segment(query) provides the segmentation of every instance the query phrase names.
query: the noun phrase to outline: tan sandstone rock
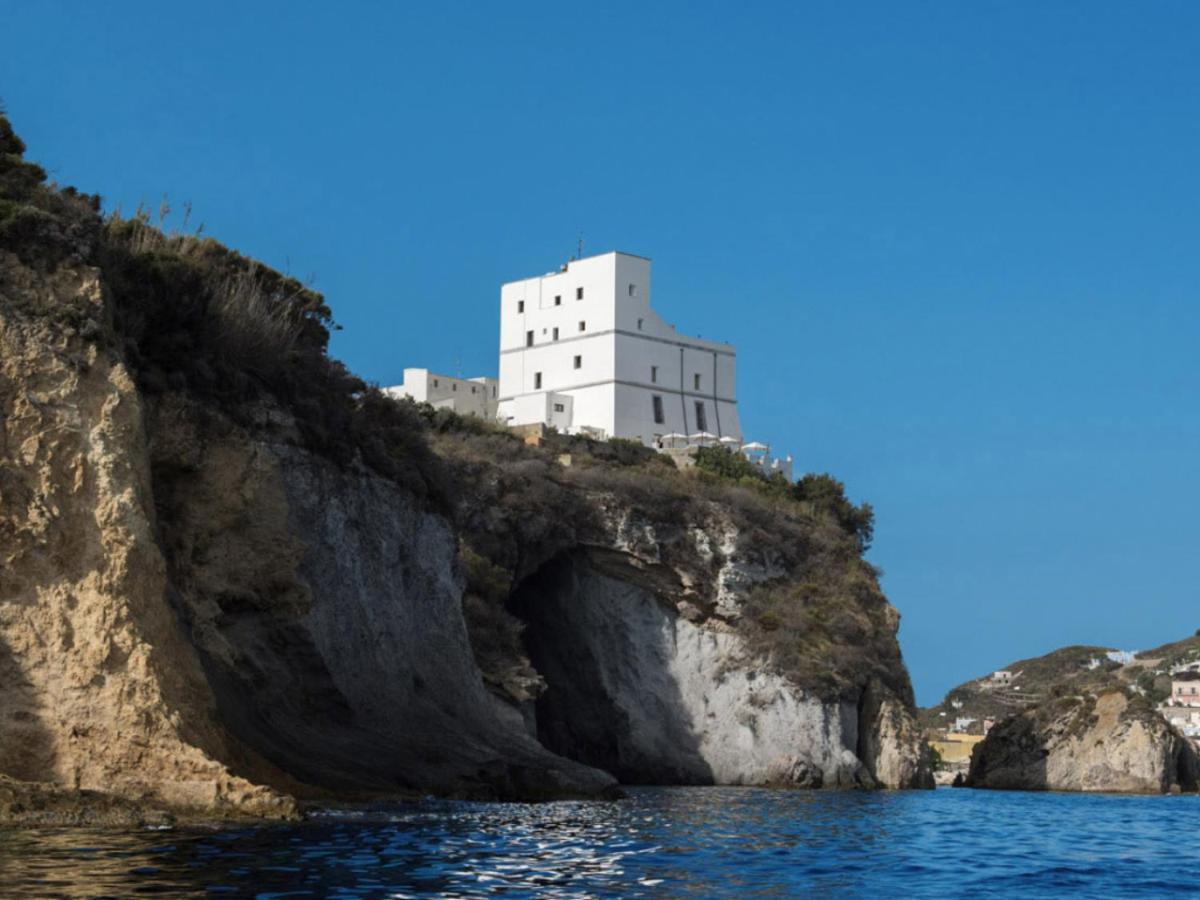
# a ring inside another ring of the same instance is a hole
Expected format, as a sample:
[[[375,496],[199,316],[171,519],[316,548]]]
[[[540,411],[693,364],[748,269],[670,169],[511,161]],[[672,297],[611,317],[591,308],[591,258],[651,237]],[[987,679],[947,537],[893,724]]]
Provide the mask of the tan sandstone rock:
[[[1144,698],[1116,689],[1093,695],[1060,697],[1015,715],[997,724],[974,750],[966,783],[972,787],[1004,789],[1138,793],[1160,793],[1176,790],[1196,791],[1200,766],[1191,743],[1153,710]]]

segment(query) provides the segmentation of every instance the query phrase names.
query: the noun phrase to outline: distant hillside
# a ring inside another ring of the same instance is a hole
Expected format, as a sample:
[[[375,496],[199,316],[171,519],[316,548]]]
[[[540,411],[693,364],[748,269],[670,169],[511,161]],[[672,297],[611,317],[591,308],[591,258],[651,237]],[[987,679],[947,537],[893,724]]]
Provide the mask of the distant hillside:
[[[1168,696],[1172,672],[1193,663],[1200,665],[1200,634],[1128,656],[1128,652],[1109,647],[1077,645],[1061,648],[1043,656],[1012,662],[997,671],[1011,673],[1007,680],[988,673],[949,690],[942,703],[919,710],[919,721],[926,730],[951,729],[960,718],[974,720],[962,730],[970,734],[983,734],[983,719],[991,718],[997,721],[1035,705],[1050,697],[1070,693],[1093,693],[1107,686],[1129,686],[1156,703]]]
[[[1191,637],[1147,650],[1139,652],[1137,656],[1139,661],[1148,666],[1153,665],[1155,669],[1160,669],[1165,672],[1195,663],[1200,663],[1200,629]]]

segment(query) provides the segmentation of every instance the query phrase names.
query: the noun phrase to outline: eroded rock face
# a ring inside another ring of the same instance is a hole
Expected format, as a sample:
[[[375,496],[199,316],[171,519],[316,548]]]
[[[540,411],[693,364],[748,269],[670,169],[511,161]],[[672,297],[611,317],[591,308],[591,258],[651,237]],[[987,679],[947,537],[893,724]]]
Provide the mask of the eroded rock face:
[[[1132,698],[1119,689],[1094,696],[1066,698],[1027,710],[998,723],[973,752],[966,786],[998,789],[1154,793],[1196,790],[1200,766],[1191,743],[1139,698]]]
[[[179,627],[167,599],[169,586],[158,542],[140,398],[126,367],[92,345],[56,336],[47,326],[22,323],[7,315],[0,302],[0,683],[0,772],[17,779],[48,782],[185,808],[284,816],[294,809],[290,799],[260,784],[268,765],[231,743],[215,721],[215,703],[195,653]],[[104,301],[96,272],[82,269],[24,287],[98,305]]]
[[[934,781],[924,739],[919,725],[908,708],[877,682],[872,682],[861,697],[859,707],[859,739],[858,752],[864,764],[880,785],[892,788],[933,788]]]
[[[417,790],[499,797],[604,796],[615,786],[611,776],[549,753],[484,689],[464,630],[455,537],[445,520],[421,509],[404,490],[363,470],[343,469],[292,444],[287,416],[266,416],[256,435],[176,393],[143,400],[121,361],[79,338],[57,340],[46,327],[0,316],[0,673],[0,775],[86,791],[102,791],[143,804],[229,815],[286,816],[295,814],[294,796],[328,796],[330,790],[394,794]],[[98,281],[64,282],[64,293],[92,291],[101,303]]]
[[[684,618],[645,587],[598,571],[586,553],[575,553],[551,562],[519,589],[513,607],[526,622],[531,659],[550,685],[536,707],[537,734],[550,749],[613,773],[625,783],[781,785],[803,787],[928,786],[928,768],[923,764],[919,735],[907,710],[878,686],[871,690],[864,716],[850,700],[824,700],[805,693],[782,676],[755,663],[739,635],[716,620],[700,623]]]
[[[500,514],[487,494],[469,497],[461,520],[452,521],[358,462],[336,463],[307,446],[287,411],[264,402],[248,424],[170,384],[142,394],[116,347],[6,308],[4,291],[104,311],[104,288],[95,269],[65,269],[47,277],[0,259],[0,477],[0,776],[36,783],[46,814],[70,806],[65,791],[99,791],[133,804],[229,815],[294,816],[297,797],[401,795],[416,790],[489,797],[611,796],[616,779],[637,782],[909,787],[921,784],[922,765],[895,639],[895,612],[876,594],[863,628],[893,649],[877,662],[893,688],[872,677],[838,697],[820,696],[755,656],[736,626],[754,585],[791,578],[796,560],[748,536],[718,501],[699,502],[673,487],[681,514],[655,507],[654,497],[547,472],[545,461],[521,460],[518,492],[545,493],[544,508]],[[485,688],[464,622],[460,545],[474,517],[491,529],[495,554],[522,585],[511,603],[528,624],[529,648],[549,689],[533,711]],[[665,495],[662,481],[649,476],[649,490]]]
[[[486,692],[473,660],[461,613],[462,582],[456,566],[456,538],[447,520],[421,509],[405,490],[364,470],[338,466],[289,442],[287,418],[264,424],[257,434],[195,407],[184,397],[172,395],[158,401],[152,422],[155,481],[177,599],[214,686],[223,720],[238,737],[302,781],[325,788],[393,791],[403,788],[499,797],[594,795],[610,789],[613,778],[545,752]]]

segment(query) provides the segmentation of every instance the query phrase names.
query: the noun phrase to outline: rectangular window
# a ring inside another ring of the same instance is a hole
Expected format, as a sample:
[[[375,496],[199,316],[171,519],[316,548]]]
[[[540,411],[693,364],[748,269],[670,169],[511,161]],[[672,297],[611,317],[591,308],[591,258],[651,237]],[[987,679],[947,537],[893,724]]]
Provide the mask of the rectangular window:
[[[562,301],[561,295],[555,295],[554,300],[554,306],[560,306]]]
[[[531,330],[526,332],[526,347],[532,347],[534,343],[534,331]]]
[[[584,332],[586,329],[586,325],[585,321],[580,321],[579,324],[579,329],[578,327],[579,332]]]
[[[474,394],[476,393],[476,388],[477,387],[473,386],[471,388],[471,393]]]
[[[561,403],[555,403],[553,406],[554,412],[559,413],[565,412],[565,405]]]
[[[658,370],[658,366],[651,366],[651,383],[657,383]]]
[[[706,416],[705,411],[705,404],[700,401],[695,401],[695,410],[697,427],[698,431],[702,432],[707,430]]]
[[[457,384],[452,384],[452,391],[457,391]]]
[[[584,288],[579,286],[576,290],[576,300],[582,300],[584,296]]]
[[[582,363],[582,356],[577,354],[574,358],[574,369],[581,369]]]
[[[694,390],[701,390],[701,375],[697,372],[694,376]]]
[[[439,380],[437,379],[433,379],[433,385],[435,388],[439,386]]]
[[[552,339],[556,342],[559,338],[559,327],[554,327],[552,333]]]
[[[637,328],[640,332],[643,328],[643,319],[638,317],[637,322]]]
[[[657,395],[652,395],[652,402],[653,415],[655,424],[663,424],[665,420],[663,409],[663,400],[661,396]]]
[[[632,283],[628,285],[628,297],[637,297],[637,286]]]
[[[518,301],[517,308],[518,313],[524,313],[525,302],[522,300]]]
[[[537,371],[534,375],[534,389],[537,390],[541,389],[542,385],[542,373]]]

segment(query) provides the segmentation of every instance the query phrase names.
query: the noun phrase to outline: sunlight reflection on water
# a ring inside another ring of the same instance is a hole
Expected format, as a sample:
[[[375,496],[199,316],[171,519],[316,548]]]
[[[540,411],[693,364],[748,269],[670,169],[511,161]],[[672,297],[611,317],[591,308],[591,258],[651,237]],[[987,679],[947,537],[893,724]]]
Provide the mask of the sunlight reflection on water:
[[[436,801],[364,814],[330,812],[302,825],[203,831],[140,832],[80,830],[0,831],[0,873],[4,894],[71,897],[157,893],[185,896],[341,897],[482,896],[489,895],[555,897],[601,896],[855,894],[922,896],[952,893],[999,896],[1195,894],[1200,883],[1200,860],[1178,853],[1178,840],[1190,834],[1200,803],[1196,797],[1122,797],[958,791],[883,793],[843,792],[782,792],[729,788],[645,788],[620,803],[479,804]]]

